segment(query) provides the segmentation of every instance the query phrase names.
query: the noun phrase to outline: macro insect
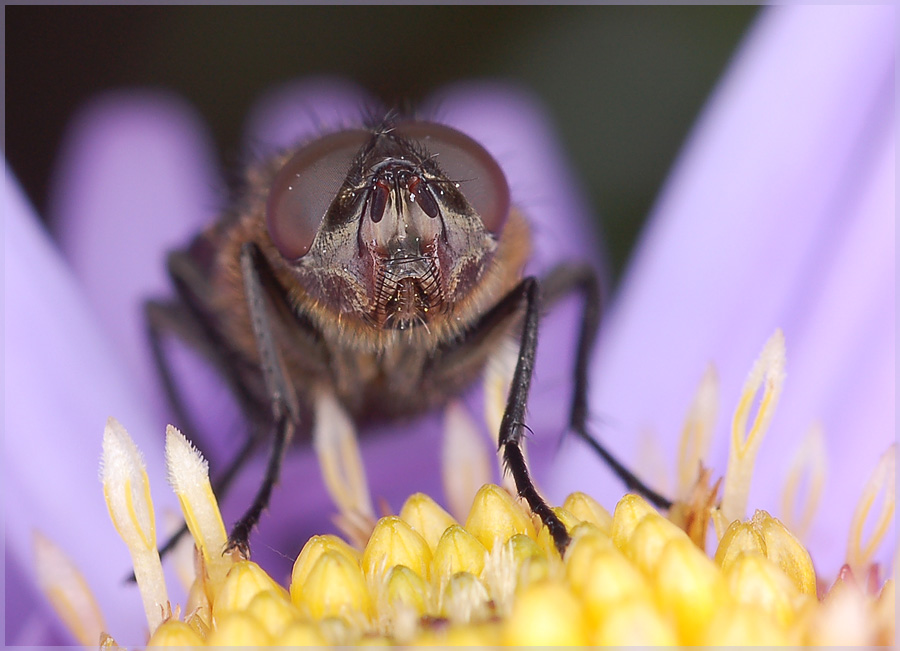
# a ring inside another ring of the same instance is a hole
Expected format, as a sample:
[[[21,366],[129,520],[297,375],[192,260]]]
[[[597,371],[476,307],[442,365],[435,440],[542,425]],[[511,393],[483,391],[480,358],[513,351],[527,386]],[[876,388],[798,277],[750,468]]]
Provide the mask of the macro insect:
[[[174,334],[196,348],[218,369],[254,429],[268,433],[268,463],[257,494],[229,534],[229,547],[249,556],[249,536],[268,503],[288,445],[294,437],[311,439],[323,466],[334,464],[340,445],[325,422],[335,411],[352,422],[411,415],[442,405],[477,381],[493,351],[507,338],[518,339],[518,356],[497,441],[517,490],[549,530],[561,553],[570,541],[567,530],[536,490],[523,454],[522,439],[541,311],[573,291],[584,297],[569,423],[571,430],[586,440],[628,485],[664,507],[669,504],[616,461],[587,431],[587,363],[600,324],[601,294],[595,273],[588,265],[560,265],[543,278],[522,277],[531,247],[527,218],[511,201],[506,176],[492,156],[469,136],[439,123],[403,118],[393,113],[367,126],[328,133],[250,170],[245,194],[234,209],[200,235],[185,249],[169,254],[168,268],[178,294],[173,300],[149,302],[146,307],[153,352],[178,420],[189,423],[162,345],[163,337]],[[223,491],[261,439],[250,435],[245,446],[216,480]],[[343,512],[355,509],[334,485],[327,487]]]

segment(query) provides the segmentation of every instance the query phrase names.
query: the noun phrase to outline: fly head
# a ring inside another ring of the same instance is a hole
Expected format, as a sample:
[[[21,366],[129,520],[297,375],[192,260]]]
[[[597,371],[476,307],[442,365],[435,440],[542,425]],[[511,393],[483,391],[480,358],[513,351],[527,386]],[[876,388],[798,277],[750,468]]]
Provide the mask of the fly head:
[[[280,169],[271,187],[267,205],[267,225],[270,238],[306,293],[318,304],[344,316],[354,316],[378,328],[403,330],[428,323],[449,313],[478,284],[492,258],[510,209],[508,184],[498,164],[484,148],[469,137],[445,125],[417,120],[383,124],[374,130],[354,129],[329,134],[304,146]]]

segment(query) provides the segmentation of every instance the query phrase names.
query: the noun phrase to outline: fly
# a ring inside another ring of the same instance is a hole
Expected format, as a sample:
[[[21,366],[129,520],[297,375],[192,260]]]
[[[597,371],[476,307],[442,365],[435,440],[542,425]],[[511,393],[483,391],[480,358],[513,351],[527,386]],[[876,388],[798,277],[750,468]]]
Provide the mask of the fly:
[[[154,356],[179,420],[189,424],[160,341],[172,333],[196,347],[218,368],[254,429],[268,432],[268,462],[263,480],[248,509],[231,530],[228,546],[249,556],[249,537],[277,484],[286,447],[295,436],[311,438],[323,464],[336,446],[327,427],[316,427],[316,418],[337,411],[340,419],[359,422],[372,418],[398,418],[442,406],[477,381],[493,351],[508,337],[518,338],[518,356],[498,437],[499,450],[518,491],[548,529],[561,554],[570,542],[569,532],[536,490],[522,452],[525,411],[536,353],[539,312],[574,291],[583,297],[584,310],[578,342],[574,392],[569,419],[570,429],[590,444],[626,483],[662,508],[670,505],[615,460],[587,431],[587,364],[600,324],[601,290],[593,270],[585,265],[562,264],[542,279],[522,276],[530,252],[530,231],[524,214],[511,203],[507,179],[496,160],[472,138],[448,126],[390,115],[375,126],[332,132],[275,158],[249,173],[248,190],[236,209],[199,235],[187,249],[169,254],[168,269],[178,294],[173,301],[146,304]],[[223,492],[261,439],[253,436],[216,482]],[[333,485],[327,487],[341,510],[352,510]]]

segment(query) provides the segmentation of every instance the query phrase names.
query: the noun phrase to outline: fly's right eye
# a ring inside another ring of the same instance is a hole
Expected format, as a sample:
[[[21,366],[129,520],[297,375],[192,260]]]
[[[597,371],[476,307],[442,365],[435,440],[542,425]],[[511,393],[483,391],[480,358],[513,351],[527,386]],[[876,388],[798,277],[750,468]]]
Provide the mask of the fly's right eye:
[[[361,148],[371,139],[371,134],[364,130],[348,130],[327,135],[300,148],[278,173],[270,189],[266,210],[266,222],[271,239],[283,257],[289,260],[299,259],[308,252],[329,208],[345,181],[352,164]]]

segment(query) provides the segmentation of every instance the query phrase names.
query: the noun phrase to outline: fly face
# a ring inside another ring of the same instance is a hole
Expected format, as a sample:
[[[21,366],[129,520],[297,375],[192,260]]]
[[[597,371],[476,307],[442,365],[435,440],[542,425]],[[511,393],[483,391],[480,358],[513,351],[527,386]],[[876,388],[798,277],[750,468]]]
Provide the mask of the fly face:
[[[272,185],[267,206],[267,227],[276,248],[289,264],[296,279],[313,300],[330,310],[384,329],[404,330],[433,323],[469,295],[493,260],[499,236],[510,209],[507,181],[496,162],[477,142],[448,127],[430,122],[402,122],[370,130],[352,130],[329,135],[300,150],[279,172]]]

